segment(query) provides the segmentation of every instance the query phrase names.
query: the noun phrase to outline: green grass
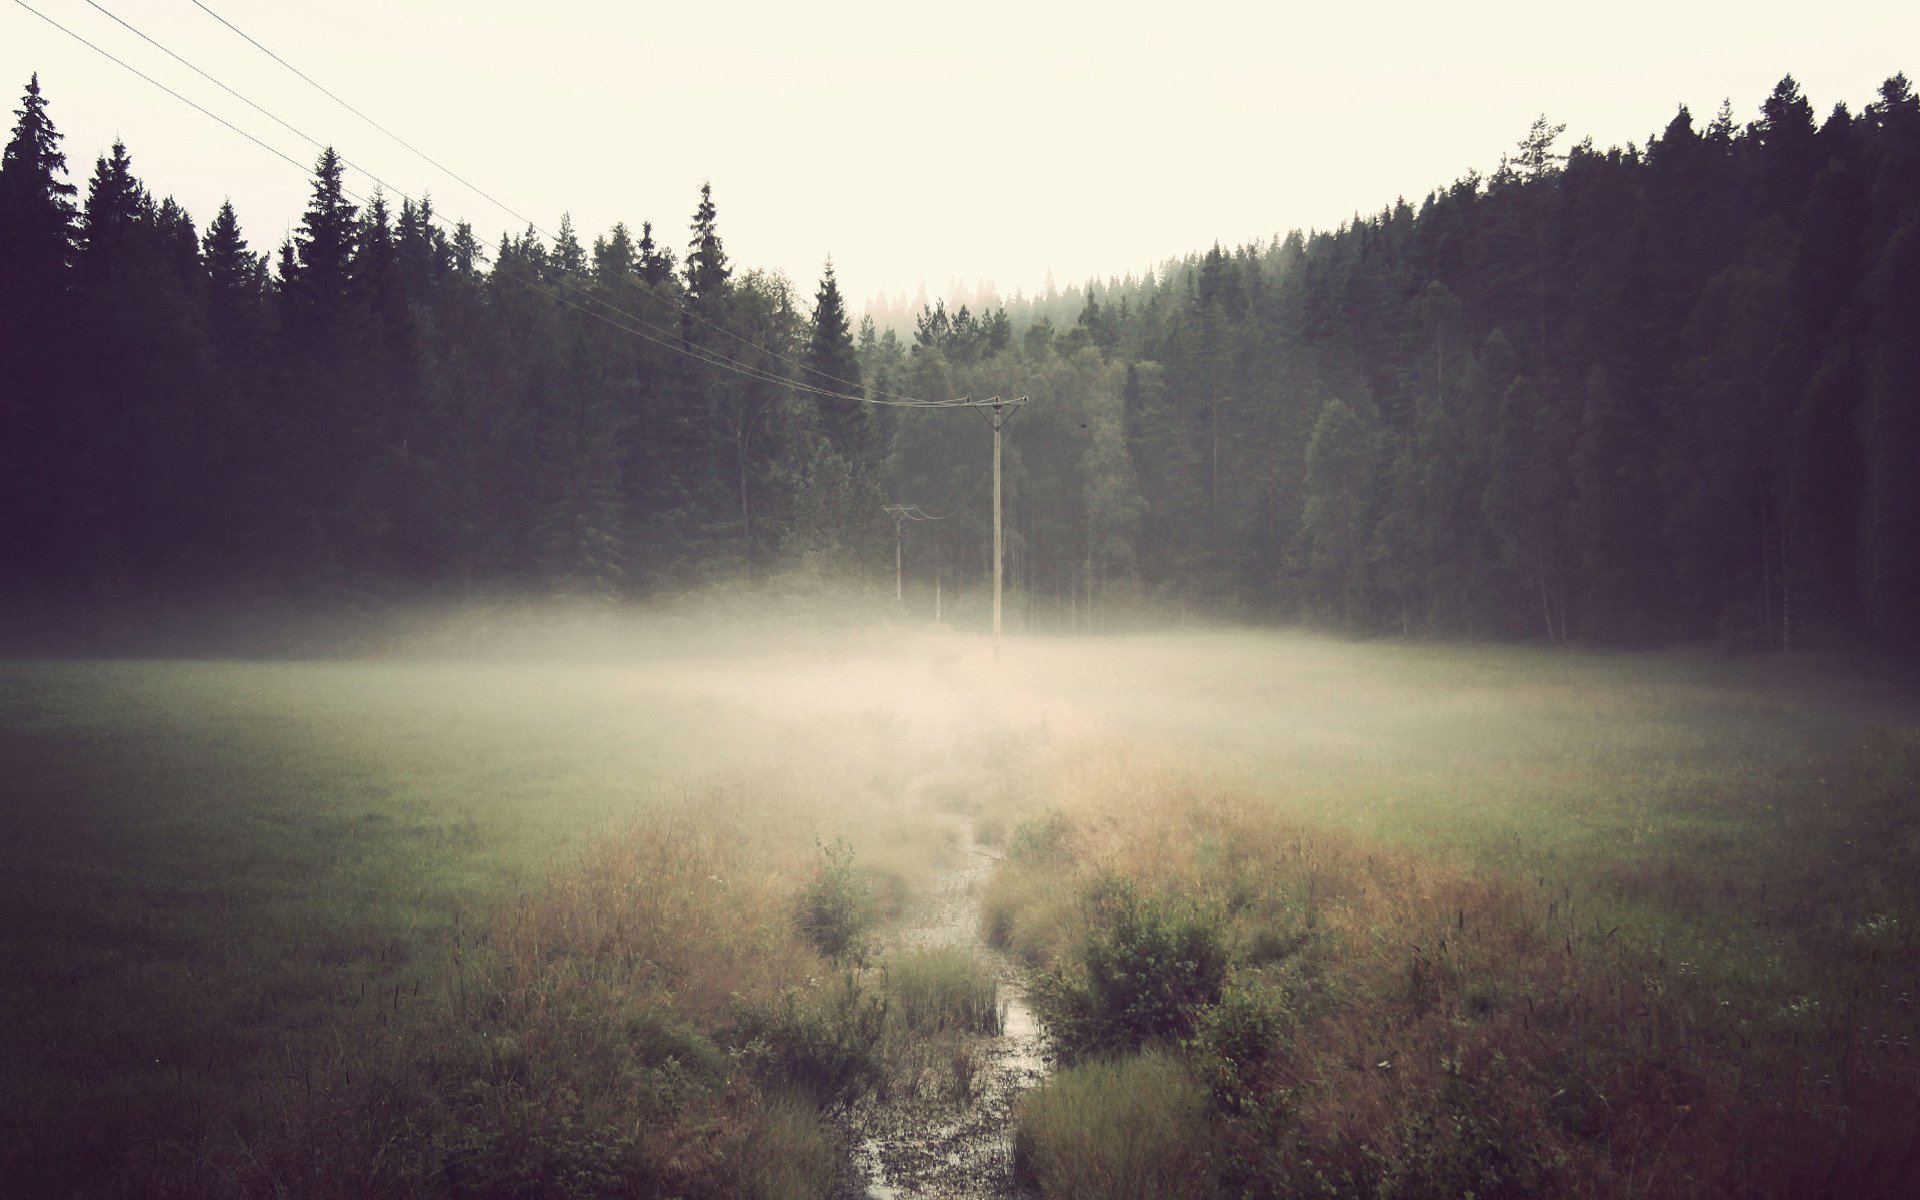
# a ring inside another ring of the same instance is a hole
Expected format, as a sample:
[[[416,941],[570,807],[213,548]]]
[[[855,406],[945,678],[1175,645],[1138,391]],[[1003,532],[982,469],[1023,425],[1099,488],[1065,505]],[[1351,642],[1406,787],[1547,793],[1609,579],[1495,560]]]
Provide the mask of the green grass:
[[[909,1037],[924,1037],[951,1031],[996,1035],[1000,1030],[999,983],[991,967],[972,953],[953,947],[903,949],[886,961],[887,989],[902,1032]]]
[[[1082,692],[1069,651],[1050,647],[1025,666],[1084,699],[1074,732],[1035,760],[1031,815],[1008,836],[1006,860],[986,890],[984,932],[1069,989],[1036,994],[1057,1035],[1083,1042],[1088,1011],[1134,1006],[1136,972],[1094,969],[1139,923],[1107,902],[1117,878],[1174,909],[1213,914],[1232,959],[1223,995],[1162,1040],[1203,1080],[1228,1143],[1219,1174],[1231,1190],[1288,1196],[1907,1195],[1920,1183],[1920,1018],[1920,735],[1911,701],[1892,689],[1791,663],[1733,664],[1674,656],[1614,657],[1459,647],[1347,646],[1304,639],[1219,635],[1106,648],[1137,687]],[[1168,681],[1217,669],[1220,696]]]
[[[0,761],[7,763],[0,830],[0,956],[10,967],[0,991],[0,1051],[9,1063],[0,1091],[0,1163],[50,1192],[140,1172],[151,1147],[245,1120],[260,1084],[325,1042],[357,1038],[370,1017],[444,988],[451,959],[485,935],[498,904],[539,883],[605,833],[693,790],[700,780],[766,760],[794,731],[724,686],[635,665],[348,663],[56,662],[0,665]]]
[[[1042,1083],[1020,1101],[1015,1132],[1016,1167],[1044,1196],[1075,1200],[1196,1200],[1216,1194],[1217,1157],[1216,1136],[1206,1095],[1183,1063],[1162,1051],[1153,1051],[1118,1059],[1097,1059],[1067,1069]]]
[[[341,1155],[380,1153],[351,1104],[443,1111],[447,1129],[488,1132],[470,1157],[510,1176],[551,1148],[553,1171],[658,1163],[651,1148],[596,1133],[633,1117],[617,1079],[552,1067],[552,1055],[627,1057],[648,1095],[726,1096],[728,1024],[807,984],[794,914],[825,843],[851,838],[883,922],[952,854],[951,813],[964,813],[1009,859],[988,895],[1000,940],[1036,965],[1058,965],[1085,942],[1075,871],[1118,869],[1221,913],[1237,966],[1225,996],[1271,995],[1287,1029],[1330,1028],[1357,1058],[1369,1052],[1360,1016],[1386,1017],[1411,996],[1495,1015],[1631,996],[1688,1024],[1691,1053],[1759,1079],[1799,1052],[1818,1068],[1866,1024],[1874,1061],[1904,1071],[1901,1017],[1920,996],[1920,870],[1912,696],[1817,662],[1340,641],[1286,634],[1212,633],[1011,644],[998,671],[973,639],[877,637],[850,652],[830,645],[593,661],[0,663],[0,1055],[0,1172],[23,1194],[126,1194],[154,1171],[194,1160],[210,1193],[246,1192],[220,1171],[321,1117]],[[625,959],[600,957],[637,936],[627,890],[585,883],[622,830],[664,811],[694,812],[746,838],[764,895],[724,931],[646,951],[679,962],[685,989],[633,999]],[[1422,975],[1405,943],[1427,948],[1455,909],[1573,951],[1573,982],[1542,983],[1540,961],[1467,956]],[[888,1021],[977,1021],[982,1007],[967,967],[894,958]],[[772,1094],[721,1114],[734,1162],[752,1145],[814,1179],[822,1137]],[[1381,1144],[1480,1171],[1474,1147],[1510,1136],[1504,1124],[1445,1137],[1410,1109]],[[1618,1063],[1570,1040],[1539,1066],[1546,1094]],[[1293,854],[1203,814],[1224,793],[1288,834]],[[726,948],[749,931],[779,941],[778,973],[748,976]],[[506,1052],[470,1020],[481,993],[506,997]],[[501,927],[532,913],[578,913],[540,942]],[[481,1103],[446,1099],[474,1077],[513,1082]],[[1333,947],[1369,947],[1358,974],[1331,977]],[[383,1055],[393,1066],[369,1101],[367,1065]],[[1199,817],[1155,841],[1156,813]],[[1344,1146],[1337,1121],[1297,1145]],[[1188,1068],[1211,1088],[1221,1064],[1199,1057]],[[1569,1008],[1550,1030],[1585,1028]]]

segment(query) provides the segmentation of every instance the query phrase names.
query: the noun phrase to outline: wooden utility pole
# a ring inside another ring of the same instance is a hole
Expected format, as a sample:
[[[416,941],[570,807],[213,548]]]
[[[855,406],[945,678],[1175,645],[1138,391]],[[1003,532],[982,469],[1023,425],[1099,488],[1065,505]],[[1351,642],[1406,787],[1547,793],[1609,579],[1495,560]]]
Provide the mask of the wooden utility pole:
[[[992,633],[994,658],[999,659],[1002,631],[1004,564],[1004,545],[1002,527],[1002,433],[1007,423],[1020,406],[1027,402],[1027,397],[1004,401],[996,397],[981,403],[988,408],[993,432],[993,518],[994,524]]]
[[[903,568],[903,550],[904,524],[909,516],[909,506],[892,504],[883,506],[883,510],[893,516],[896,529],[896,602],[904,613]]]
[[[994,657],[999,658],[1002,624],[1004,569],[1004,542],[1002,526],[1002,434],[1010,418],[1030,399],[1025,396],[1003,400],[998,396],[978,401],[966,398],[915,407],[972,408],[986,411],[993,430],[993,577],[992,632]],[[903,604],[903,533],[905,521],[943,520],[952,513],[928,514],[913,504],[888,504],[883,509],[894,517],[896,526],[896,600]],[[936,563],[935,623],[940,619],[940,582]]]

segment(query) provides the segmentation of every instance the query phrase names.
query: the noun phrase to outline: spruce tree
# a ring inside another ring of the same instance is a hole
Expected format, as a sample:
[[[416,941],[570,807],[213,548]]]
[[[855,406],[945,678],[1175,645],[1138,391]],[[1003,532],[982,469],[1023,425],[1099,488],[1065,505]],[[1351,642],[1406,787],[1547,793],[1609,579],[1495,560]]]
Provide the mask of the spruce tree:
[[[290,274],[282,281],[288,304],[289,334],[309,352],[335,348],[349,329],[352,265],[356,247],[356,207],[345,198],[343,183],[344,165],[332,147],[327,147],[317,161],[311,199],[294,238]]]
[[[75,186],[65,181],[66,159],[58,144],[62,139],[49,118],[36,73],[29,82],[9,140],[0,159],[0,284],[0,304],[17,305],[23,315],[43,305],[62,289],[63,272],[74,254]]]
[[[803,362],[801,382],[822,390],[860,395],[860,366],[844,304],[829,259],[816,296]],[[833,396],[815,396],[828,441],[842,457],[857,465],[865,466],[874,455],[874,440],[865,402]]]
[[[637,257],[636,250],[625,223],[617,223],[606,237],[596,238],[593,249],[593,267],[596,277],[602,285],[611,288],[634,273]]]
[[[717,298],[731,276],[732,272],[715,225],[716,209],[711,197],[711,183],[702,185],[701,199],[690,227],[694,236],[690,240],[684,271],[689,301],[697,306],[708,306]]]
[[[638,270],[642,280],[651,287],[658,288],[673,277],[675,266],[672,250],[657,244],[652,234],[651,222],[643,222],[642,236],[638,248]]]
[[[582,273],[586,266],[586,254],[574,230],[570,213],[563,213],[551,259],[552,270],[559,276],[573,276]]]
[[[0,381],[0,509],[13,515],[0,523],[0,564],[38,575],[61,553],[50,521],[62,470],[57,458],[61,405],[59,393],[64,340],[73,336],[69,316],[69,266],[74,250],[75,186],[65,181],[66,161],[35,75],[29,82],[0,163]]]

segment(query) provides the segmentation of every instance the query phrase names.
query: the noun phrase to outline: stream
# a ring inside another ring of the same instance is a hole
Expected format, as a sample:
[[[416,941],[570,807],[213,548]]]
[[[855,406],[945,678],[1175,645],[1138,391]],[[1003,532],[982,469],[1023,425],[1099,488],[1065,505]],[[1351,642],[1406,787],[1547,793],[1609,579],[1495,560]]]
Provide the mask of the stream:
[[[997,858],[976,842],[971,823],[962,825],[960,866],[946,873],[922,912],[888,940],[892,948],[960,946],[992,965],[999,978],[1000,1034],[972,1038],[973,1075],[967,1097],[927,1096],[912,1088],[858,1105],[849,1116],[856,1142],[853,1159],[858,1181],[848,1194],[878,1200],[905,1200],[916,1197],[995,1198],[1019,1195],[1012,1164],[1012,1116],[1017,1097],[1046,1074],[1045,1039],[1027,999],[1023,972],[1008,957],[984,943],[979,934],[981,910],[980,891]]]

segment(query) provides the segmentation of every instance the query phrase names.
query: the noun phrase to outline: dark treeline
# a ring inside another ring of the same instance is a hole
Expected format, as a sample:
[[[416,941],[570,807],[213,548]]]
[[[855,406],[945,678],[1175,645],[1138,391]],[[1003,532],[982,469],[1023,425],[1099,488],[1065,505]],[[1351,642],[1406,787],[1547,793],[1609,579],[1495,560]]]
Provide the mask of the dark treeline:
[[[946,519],[906,527],[909,586],[976,586],[988,566],[986,423],[975,414],[876,407],[819,392],[887,397],[1030,394],[1008,444],[1010,579],[1029,625],[1098,626],[1123,602],[1150,600],[1365,630],[1643,644],[1714,638],[1736,646],[1920,648],[1920,103],[1899,76],[1858,116],[1838,106],[1822,121],[1790,78],[1741,126],[1726,108],[1702,128],[1684,109],[1644,148],[1555,150],[1562,129],[1539,120],[1500,169],[1339,229],[1190,257],[1148,276],[988,313],[924,309],[910,339],[851,325],[830,270],[808,302],[781,275],[733,270],[704,190],[687,239],[618,226],[586,247],[570,227],[503,237],[491,250],[412,199],[352,198],[329,151],[298,232],[270,258],[250,248],[230,207],[201,232],[178,204],[152,198],[117,145],[76,188],[36,85],[21,105],[0,173],[0,372],[5,384],[0,557],[13,598],[69,604],[131,596],[313,596],[378,600],[482,591],[639,594],[738,577],[892,575],[891,499]]]
[[[690,585],[816,560],[837,571],[887,550],[878,476],[885,443],[865,405],[795,392],[789,377],[859,393],[852,332],[830,268],[806,313],[784,277],[733,270],[704,188],[686,242],[619,225],[587,247],[564,218],[549,246],[533,229],[484,249],[468,225],[444,223],[427,200],[352,199],[332,150],[318,160],[310,203],[295,233],[270,257],[249,246],[229,205],[201,232],[178,205],[149,193],[122,144],[100,158],[83,189],[68,183],[59,139],[35,81],[23,99],[0,173],[0,376],[5,382],[0,561],[13,600],[115,604],[128,597],[306,598],[349,603],[488,592],[617,594]]]

